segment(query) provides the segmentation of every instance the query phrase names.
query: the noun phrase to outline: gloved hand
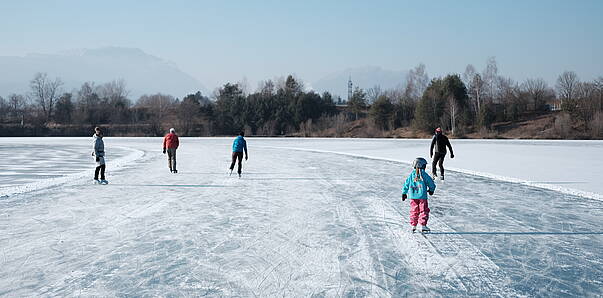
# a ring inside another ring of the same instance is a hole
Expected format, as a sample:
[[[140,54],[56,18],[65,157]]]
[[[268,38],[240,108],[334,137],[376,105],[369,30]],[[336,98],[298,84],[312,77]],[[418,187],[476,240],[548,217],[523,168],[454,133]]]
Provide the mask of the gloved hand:
[[[100,161],[100,157],[97,156],[96,158],[96,162],[99,162]]]
[[[407,198],[407,194],[402,194],[402,201],[405,201]]]
[[[430,153],[430,158],[433,158],[433,153]]]
[[[451,154],[451,158],[454,158],[454,154],[452,152]]]
[[[246,155],[245,158],[246,162],[248,159],[248,155]]]
[[[166,154],[166,149],[163,149],[163,154]]]
[[[428,193],[429,195],[433,195],[435,193],[433,191],[429,190]]]

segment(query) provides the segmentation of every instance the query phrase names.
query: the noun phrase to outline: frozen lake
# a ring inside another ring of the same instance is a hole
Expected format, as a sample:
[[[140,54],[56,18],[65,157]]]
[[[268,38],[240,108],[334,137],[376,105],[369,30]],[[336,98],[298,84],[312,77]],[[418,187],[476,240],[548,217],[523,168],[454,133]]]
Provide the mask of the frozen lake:
[[[227,176],[231,138],[182,138],[178,152],[179,174],[169,174],[159,138],[106,138],[108,186],[91,185],[92,163],[89,138],[0,138],[0,185],[0,284],[0,296],[150,296],[396,296],[405,295],[594,296],[603,295],[603,203],[600,198],[601,159],[592,159],[603,148],[603,142],[567,141],[494,141],[452,140],[456,159],[446,159],[445,165],[451,169],[431,200],[431,235],[410,234],[408,222],[409,203],[400,201],[401,183],[411,169],[407,163],[418,156],[428,157],[428,140],[248,139],[250,158],[244,165],[243,179]]]

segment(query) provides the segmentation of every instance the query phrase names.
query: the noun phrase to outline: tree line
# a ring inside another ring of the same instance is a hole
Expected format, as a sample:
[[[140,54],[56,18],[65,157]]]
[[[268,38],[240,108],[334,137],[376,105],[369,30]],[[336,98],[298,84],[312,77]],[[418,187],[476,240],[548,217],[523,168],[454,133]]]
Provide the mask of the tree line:
[[[540,78],[531,78],[519,83],[508,77],[499,75],[496,61],[493,57],[488,59],[485,69],[478,73],[473,65],[468,65],[463,74],[451,74],[429,80],[422,63],[409,73],[405,87],[399,90],[392,90],[384,92],[372,91],[374,100],[369,109],[369,114],[378,128],[386,130],[410,125],[418,130],[431,131],[436,127],[441,127],[458,136],[473,132],[486,132],[493,129],[494,123],[511,123],[532,116],[555,113],[555,128],[561,138],[570,138],[572,133],[587,134],[594,138],[603,137],[603,76],[589,82],[581,82],[574,71],[566,71],[559,75],[554,86],[549,86],[546,81]],[[367,102],[354,98],[352,103],[360,109]],[[357,90],[358,97],[362,98],[363,93]]]
[[[528,116],[555,113],[554,126],[560,137],[567,138],[577,132],[596,138],[603,137],[603,77],[587,82],[580,81],[576,73],[567,70],[559,76],[554,87],[541,78],[528,79],[520,83],[499,74],[496,60],[490,57],[481,73],[469,64],[463,74],[453,74],[429,79],[425,65],[421,64],[410,71],[405,81],[397,88],[384,90],[379,86],[363,89],[357,86],[349,99],[334,98],[328,91],[321,94],[306,89],[301,81],[293,76],[261,82],[255,92],[246,92],[244,84],[228,83],[219,88],[210,97],[197,92],[180,99],[161,93],[141,96],[134,102],[130,99],[125,80],[117,80],[98,85],[87,81],[77,90],[63,92],[63,81],[38,72],[30,82],[30,92],[23,94],[9,94],[6,99],[0,96],[0,135],[27,135],[47,135],[49,130],[55,130],[54,135],[87,135],[93,126],[104,126],[115,135],[160,136],[170,127],[175,127],[182,135],[197,136],[233,135],[243,130],[250,135],[344,136],[345,132],[364,123],[375,131],[380,132],[409,127],[418,131],[430,132],[436,127],[441,127],[457,137],[474,132],[486,133],[495,129],[496,124],[518,121]]]

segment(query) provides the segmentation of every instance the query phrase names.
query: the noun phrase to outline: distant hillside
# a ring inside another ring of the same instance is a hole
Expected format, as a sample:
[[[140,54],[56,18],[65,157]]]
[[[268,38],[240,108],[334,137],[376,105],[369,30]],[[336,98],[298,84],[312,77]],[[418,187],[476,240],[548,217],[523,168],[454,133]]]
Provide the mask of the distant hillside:
[[[399,71],[387,70],[380,67],[372,66],[366,66],[368,67],[351,68],[329,75],[317,81],[312,83],[313,88],[317,91],[321,92],[328,91],[336,96],[341,96],[342,100],[347,98],[347,85],[350,75],[354,85],[364,89],[371,88],[378,84],[384,90],[393,88],[404,85],[405,80],[408,73],[407,71]]]
[[[208,95],[206,88],[196,79],[179,69],[173,64],[135,48],[105,47],[106,48],[88,49],[59,54],[32,54],[22,57],[0,56],[0,95],[5,96],[11,93],[24,93],[29,91],[29,82],[37,72],[47,72],[50,78],[59,77],[64,83],[64,92],[79,88],[83,82],[90,81],[102,83],[117,79],[124,79],[130,92],[130,98],[136,100],[140,95],[160,92],[178,97],[182,97],[189,93],[199,91]]]

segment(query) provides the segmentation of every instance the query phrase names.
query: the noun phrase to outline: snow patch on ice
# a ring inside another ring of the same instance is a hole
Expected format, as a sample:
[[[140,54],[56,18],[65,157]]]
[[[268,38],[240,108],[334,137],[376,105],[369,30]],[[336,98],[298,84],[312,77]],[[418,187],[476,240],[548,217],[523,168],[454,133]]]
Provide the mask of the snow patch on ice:
[[[43,189],[62,184],[91,175],[91,170],[87,170],[59,177],[46,179],[12,187],[0,188],[0,198],[4,198],[15,195],[29,192]],[[131,151],[131,153],[123,157],[110,161],[110,166],[112,171],[116,171],[125,167],[132,162],[137,160],[143,157],[145,153],[144,151],[128,147],[116,146],[113,148],[123,149],[121,150]]]
[[[556,191],[562,193],[595,200],[603,201],[603,197],[601,194],[569,188],[551,184],[535,182],[517,178],[477,171],[453,167],[452,168],[446,167],[446,170],[475,176],[478,176],[494,180],[520,184],[533,187]],[[258,147],[294,150],[321,153],[335,154],[367,159],[378,160],[401,163],[410,165],[410,161],[359,154],[317,149],[312,149],[295,147],[265,146],[255,146]]]

